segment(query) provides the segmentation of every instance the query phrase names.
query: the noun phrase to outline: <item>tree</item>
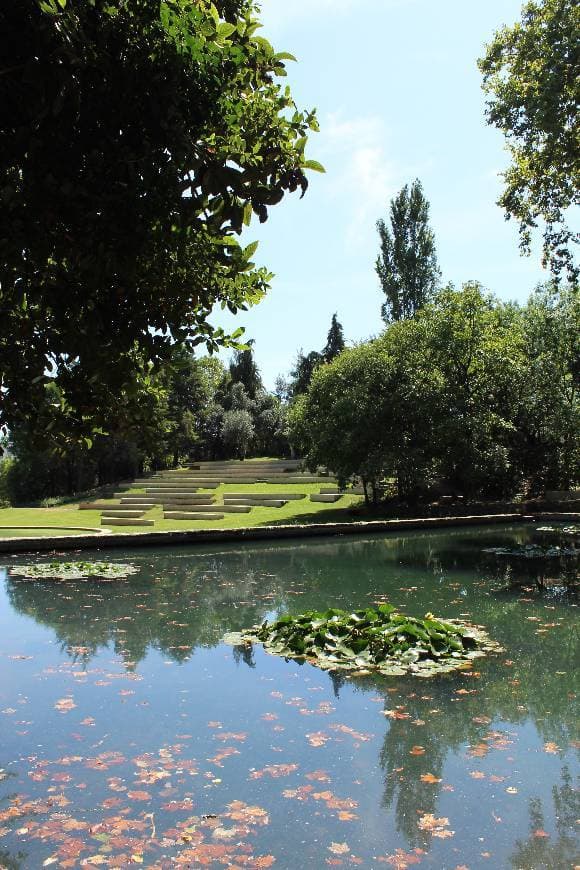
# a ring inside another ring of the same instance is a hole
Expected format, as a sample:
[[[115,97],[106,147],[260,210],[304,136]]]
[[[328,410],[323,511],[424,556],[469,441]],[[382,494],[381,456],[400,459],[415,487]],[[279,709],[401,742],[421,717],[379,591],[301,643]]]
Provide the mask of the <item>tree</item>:
[[[243,384],[249,397],[253,399],[258,391],[263,388],[262,382],[259,370],[254,358],[252,348],[250,347],[244,350],[236,351],[230,363],[229,368],[230,376],[233,383],[239,382]]]
[[[240,459],[245,459],[250,445],[254,437],[255,433],[251,414],[245,410],[232,410],[225,412],[223,417],[222,430],[222,440],[225,447]]]
[[[345,347],[345,343],[342,325],[338,322],[336,313],[332,315],[331,325],[328,333],[326,345],[321,353],[326,362],[330,362],[343,351]]]
[[[304,355],[301,349],[297,356],[294,369],[290,372],[291,382],[290,388],[292,397],[301,395],[307,392],[314,373],[324,360],[323,355],[316,351],[311,351],[308,355]]]
[[[251,262],[257,243],[241,248],[236,238],[255,214],[261,222],[288,191],[307,188],[306,170],[322,168],[305,157],[306,132],[317,127],[314,113],[297,112],[289,90],[278,84],[290,55],[278,53],[256,31],[259,26],[252,0],[139,0],[24,0],[2,5],[0,16],[2,67],[0,71],[0,373],[0,426],[35,420],[36,408],[45,403],[44,383],[49,373],[59,387],[60,403],[51,409],[49,437],[73,440],[99,429],[107,432],[110,407],[123,408],[128,426],[143,405],[141,395],[175,341],[192,347],[205,343],[209,350],[237,342],[241,329],[227,335],[208,320],[216,303],[234,313],[262,299],[270,276]]]
[[[380,240],[380,253],[376,263],[376,268],[386,300],[380,311],[386,324],[413,316],[417,310],[432,298],[438,284],[440,273],[437,263],[434,234],[429,225],[429,204],[423,193],[422,184],[416,179],[410,189],[406,184],[390,204],[390,231],[383,219],[376,222]]]
[[[505,187],[498,204],[504,208],[507,220],[512,217],[519,223],[520,245],[523,253],[529,253],[533,229],[542,221],[543,225],[543,260],[557,274],[564,268],[572,279],[578,279],[578,269],[575,265],[571,245],[578,242],[578,235],[566,225],[567,210],[580,204],[580,150],[578,140],[578,35],[580,27],[580,10],[574,0],[534,0],[523,5],[521,21],[496,33],[479,64],[483,77],[483,87],[489,98],[487,105],[487,120],[506,135],[511,164],[504,174]]]
[[[564,490],[580,480],[580,330],[580,297],[574,287],[563,285],[557,287],[549,284],[536,288],[522,314],[528,364],[516,425],[519,436],[518,455],[532,495],[540,494],[547,489]]]

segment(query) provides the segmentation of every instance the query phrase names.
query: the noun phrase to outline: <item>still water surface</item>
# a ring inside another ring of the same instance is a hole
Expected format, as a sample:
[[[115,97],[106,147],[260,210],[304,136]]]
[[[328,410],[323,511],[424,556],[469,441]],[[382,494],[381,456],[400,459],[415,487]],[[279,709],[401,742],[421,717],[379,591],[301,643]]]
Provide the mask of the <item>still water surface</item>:
[[[116,584],[24,582],[6,577],[6,569],[31,557],[1,557],[0,580],[0,868],[103,866],[285,868],[500,868],[566,870],[578,864],[577,722],[578,610],[574,596],[561,585],[562,565],[549,566],[547,588],[538,587],[547,572],[535,563],[501,559],[481,552],[486,547],[538,539],[532,527],[386,536],[215,548],[112,551],[87,557],[136,563],[141,573]],[[506,650],[498,656],[477,661],[472,671],[428,680],[337,676],[267,655],[258,646],[249,653],[221,644],[223,635],[281,613],[333,606],[352,609],[387,600],[416,616],[431,612],[478,621]]]

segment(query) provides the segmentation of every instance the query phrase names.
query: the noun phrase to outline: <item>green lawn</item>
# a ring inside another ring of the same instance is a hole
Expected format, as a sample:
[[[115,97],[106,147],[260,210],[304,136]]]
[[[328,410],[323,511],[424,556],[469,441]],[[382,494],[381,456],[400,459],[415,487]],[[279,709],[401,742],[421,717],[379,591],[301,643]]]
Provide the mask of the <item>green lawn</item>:
[[[155,525],[150,527],[134,526],[109,526],[112,532],[133,533],[147,531],[161,531],[217,528],[226,529],[281,524],[295,524],[317,522],[349,522],[358,518],[349,511],[352,506],[361,502],[361,496],[344,495],[336,504],[314,503],[308,497],[310,493],[319,493],[321,484],[235,484],[221,485],[217,490],[212,491],[219,503],[224,492],[276,494],[282,492],[306,493],[306,498],[289,502],[280,508],[253,507],[249,513],[225,514],[223,520],[196,520],[192,521],[166,520],[162,518],[162,506],[158,505],[144,514],[146,518],[155,520]],[[78,526],[100,528],[100,511],[78,510],[78,502],[51,508],[14,508],[0,509],[0,526],[19,526],[15,529],[0,528],[0,537],[7,537],[60,534],[59,529],[63,529],[62,534],[75,534],[71,531],[66,531],[64,527]],[[25,526],[45,527],[50,526],[57,527],[53,532],[45,528],[31,529]],[[131,489],[127,494],[144,493],[144,489]],[[118,501],[98,499],[113,505]],[[218,504],[215,512],[219,512]]]

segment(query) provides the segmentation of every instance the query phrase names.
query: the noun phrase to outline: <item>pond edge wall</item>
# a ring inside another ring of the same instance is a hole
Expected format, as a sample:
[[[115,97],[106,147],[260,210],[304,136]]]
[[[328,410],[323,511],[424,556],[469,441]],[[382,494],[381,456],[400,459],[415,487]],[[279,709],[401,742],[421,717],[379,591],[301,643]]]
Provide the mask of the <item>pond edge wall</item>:
[[[172,531],[155,531],[139,533],[113,533],[105,536],[91,535],[42,537],[0,538],[0,553],[46,552],[99,549],[173,546],[231,542],[237,542],[331,536],[349,536],[387,533],[393,531],[407,531],[498,524],[507,525],[540,521],[550,521],[574,523],[580,521],[580,513],[546,513],[528,514],[514,513],[452,517],[437,517],[353,522],[349,523],[328,523],[237,528],[229,530],[215,529]]]

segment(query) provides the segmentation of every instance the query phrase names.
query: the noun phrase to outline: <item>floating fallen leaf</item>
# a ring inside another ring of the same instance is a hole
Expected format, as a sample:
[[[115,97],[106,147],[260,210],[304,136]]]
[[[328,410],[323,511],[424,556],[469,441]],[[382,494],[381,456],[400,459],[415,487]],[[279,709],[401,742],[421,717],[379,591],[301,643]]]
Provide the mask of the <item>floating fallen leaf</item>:
[[[549,741],[544,744],[544,751],[549,754],[556,754],[560,751],[560,747],[554,742]]]
[[[72,697],[67,697],[58,700],[53,707],[60,712],[68,712],[77,707]]]
[[[426,751],[424,747],[416,745],[414,746],[413,746],[409,753],[410,755],[417,756],[425,754]]]
[[[332,842],[328,849],[331,853],[338,855],[342,855],[350,853],[350,848],[346,842],[340,843]]]
[[[418,822],[418,827],[422,830],[432,834],[432,836],[437,837],[442,839],[452,837],[454,836],[454,831],[447,830],[447,826],[449,825],[449,819],[445,817],[436,818],[433,814],[429,813],[421,816]]]
[[[436,778],[432,773],[428,773],[420,776],[420,780],[425,783],[434,784],[441,782],[441,778]]]

